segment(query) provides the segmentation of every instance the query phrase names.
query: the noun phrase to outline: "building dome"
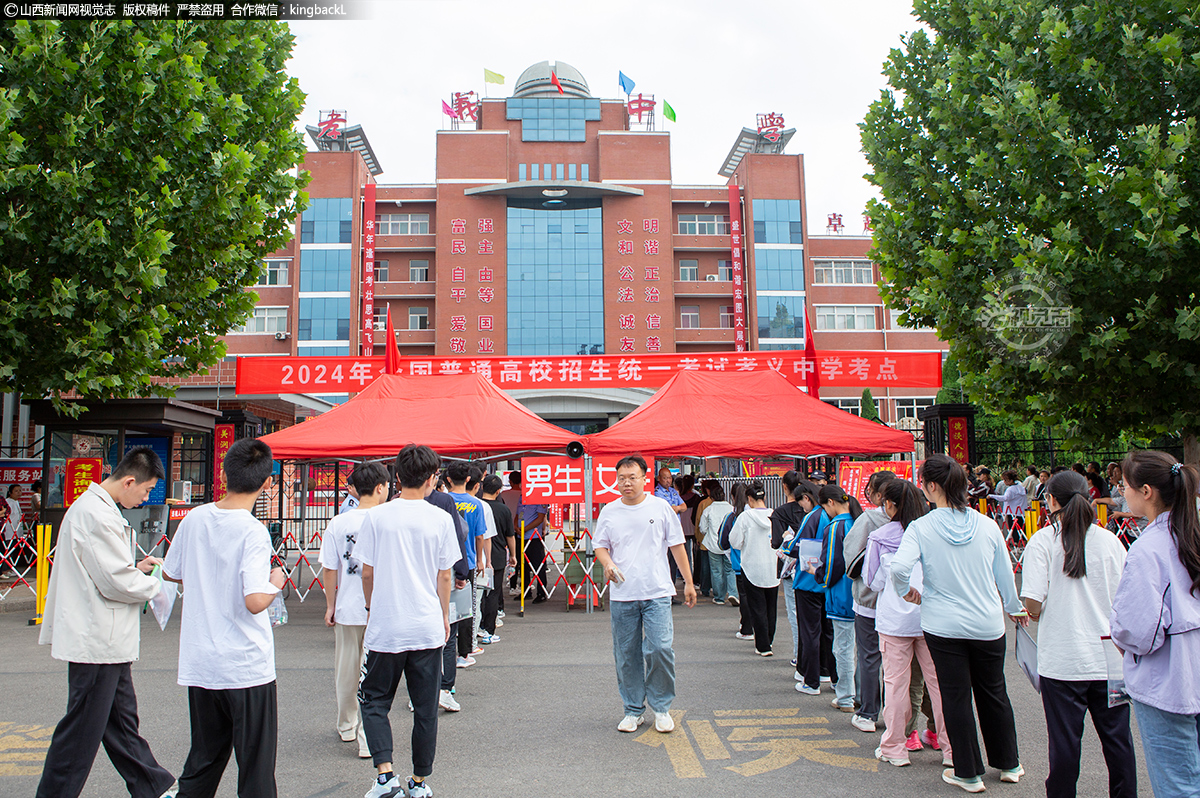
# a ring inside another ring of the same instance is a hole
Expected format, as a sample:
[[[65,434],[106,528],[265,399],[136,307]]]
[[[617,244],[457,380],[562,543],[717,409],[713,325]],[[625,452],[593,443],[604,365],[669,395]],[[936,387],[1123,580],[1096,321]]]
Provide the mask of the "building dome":
[[[512,97],[561,97],[591,98],[591,94],[586,79],[576,68],[564,62],[555,62],[543,61],[527,68],[517,79]],[[561,95],[551,81],[552,72],[556,75],[565,93]]]

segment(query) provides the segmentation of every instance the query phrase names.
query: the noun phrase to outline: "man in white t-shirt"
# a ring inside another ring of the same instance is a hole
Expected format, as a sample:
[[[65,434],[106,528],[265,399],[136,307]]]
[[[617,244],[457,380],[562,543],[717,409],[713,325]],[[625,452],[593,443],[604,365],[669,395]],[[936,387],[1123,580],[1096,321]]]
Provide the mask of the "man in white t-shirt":
[[[335,690],[338,708],[337,729],[342,742],[358,741],[360,758],[371,756],[362,727],[357,695],[363,657],[363,643],[367,620],[366,606],[362,587],[361,564],[355,551],[358,536],[368,510],[387,500],[389,476],[386,468],[378,463],[364,463],[357,466],[349,477],[349,484],[357,497],[354,508],[340,513],[331,519],[324,532],[320,554],[327,607],[325,615],[326,626],[335,628]]]
[[[255,438],[235,441],[222,462],[228,492],[222,500],[195,508],[181,521],[163,564],[163,577],[185,585],[179,645],[178,684],[187,687],[191,730],[191,747],[179,780],[181,797],[212,796],[216,792],[232,749],[238,764],[238,795],[276,797],[275,769],[278,732],[277,697],[273,633],[267,611],[286,581],[282,569],[271,567],[272,548],[267,528],[251,514],[259,494],[273,480],[271,447]]]
[[[684,580],[684,605],[694,607],[697,598],[685,549],[685,540],[677,512],[665,499],[645,493],[646,462],[640,455],[629,455],[618,462],[615,470],[621,498],[606,505],[599,514],[594,541],[596,560],[603,566],[610,593],[610,614],[619,693],[625,705],[625,715],[617,730],[632,733],[642,722],[646,703],[654,714],[656,731],[666,733],[675,729],[669,710],[675,695],[675,677],[671,602],[676,590],[669,573],[667,555],[671,554]]]
[[[440,458],[430,447],[411,444],[402,449],[395,462],[401,489],[398,498],[367,511],[354,551],[362,563],[362,584],[368,615],[365,643],[367,651],[366,666],[359,690],[361,714],[367,740],[378,775],[365,798],[394,798],[406,793],[402,782],[393,772],[393,736],[388,714],[400,680],[403,676],[413,708],[412,754],[413,772],[406,789],[409,798],[429,798],[433,794],[425,779],[431,774],[437,740],[437,716],[443,649],[450,634],[449,604],[453,567],[461,555],[454,524],[448,513],[424,500],[436,487]]]

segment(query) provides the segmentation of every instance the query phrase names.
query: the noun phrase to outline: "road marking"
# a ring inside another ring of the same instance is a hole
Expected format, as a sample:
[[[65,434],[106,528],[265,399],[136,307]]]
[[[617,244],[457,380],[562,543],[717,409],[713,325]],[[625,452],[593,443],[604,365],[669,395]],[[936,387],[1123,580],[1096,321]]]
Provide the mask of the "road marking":
[[[787,739],[773,739],[756,743],[732,743],[734,751],[766,751],[765,756],[742,765],[726,766],[727,769],[745,776],[759,775],[789,766],[801,758],[822,764],[877,773],[877,762],[873,759],[866,759],[831,753],[822,749],[829,748],[858,748],[857,744],[850,740],[828,740],[818,741]]]
[[[676,724],[676,731],[665,734],[657,732],[652,725],[643,733],[635,740],[651,747],[663,747],[667,753],[678,778],[705,778],[706,774],[694,748],[680,724],[687,711],[671,711],[670,713]]]
[[[715,721],[718,726],[726,727],[731,726],[743,726],[753,723],[772,726],[827,724],[828,720],[824,718],[798,717],[782,717],[766,721],[750,719],[719,718]]]
[[[706,760],[730,759],[731,755],[718,736],[710,721],[704,720],[689,720],[687,725],[701,753]]]
[[[797,708],[786,708],[784,709],[763,709],[741,710],[715,710],[713,714],[718,718],[723,717],[790,717],[798,715],[801,709]],[[826,720],[823,718],[810,718],[810,722],[820,722]]]
[[[821,727],[778,729],[764,729],[760,727],[740,727],[732,730],[727,738],[731,742],[745,742],[763,738],[818,736],[831,736],[832,732],[828,729]]]
[[[50,743],[49,739],[53,733],[53,727],[0,722],[0,776],[24,776],[39,775],[42,771],[46,751]]]

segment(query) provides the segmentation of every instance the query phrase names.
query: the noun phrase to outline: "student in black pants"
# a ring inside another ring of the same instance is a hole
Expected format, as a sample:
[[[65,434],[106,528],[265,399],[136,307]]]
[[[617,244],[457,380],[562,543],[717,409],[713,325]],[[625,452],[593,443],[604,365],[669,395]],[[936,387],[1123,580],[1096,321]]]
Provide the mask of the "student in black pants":
[[[819,694],[821,677],[827,675],[834,684],[837,680],[836,667],[832,656],[833,627],[825,612],[825,595],[812,574],[805,571],[802,563],[797,567],[794,583],[799,643],[797,653],[797,691],[811,695]],[[822,540],[830,517],[817,507],[806,515],[788,550],[788,555],[799,559],[801,540]]]

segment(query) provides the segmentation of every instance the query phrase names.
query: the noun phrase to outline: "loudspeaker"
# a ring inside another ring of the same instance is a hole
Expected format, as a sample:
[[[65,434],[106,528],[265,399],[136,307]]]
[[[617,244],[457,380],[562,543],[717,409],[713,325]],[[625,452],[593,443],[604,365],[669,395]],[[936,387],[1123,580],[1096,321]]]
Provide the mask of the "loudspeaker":
[[[573,459],[577,459],[583,456],[584,452],[584,447],[582,443],[578,441],[572,441],[567,445],[566,450],[567,456]]]

